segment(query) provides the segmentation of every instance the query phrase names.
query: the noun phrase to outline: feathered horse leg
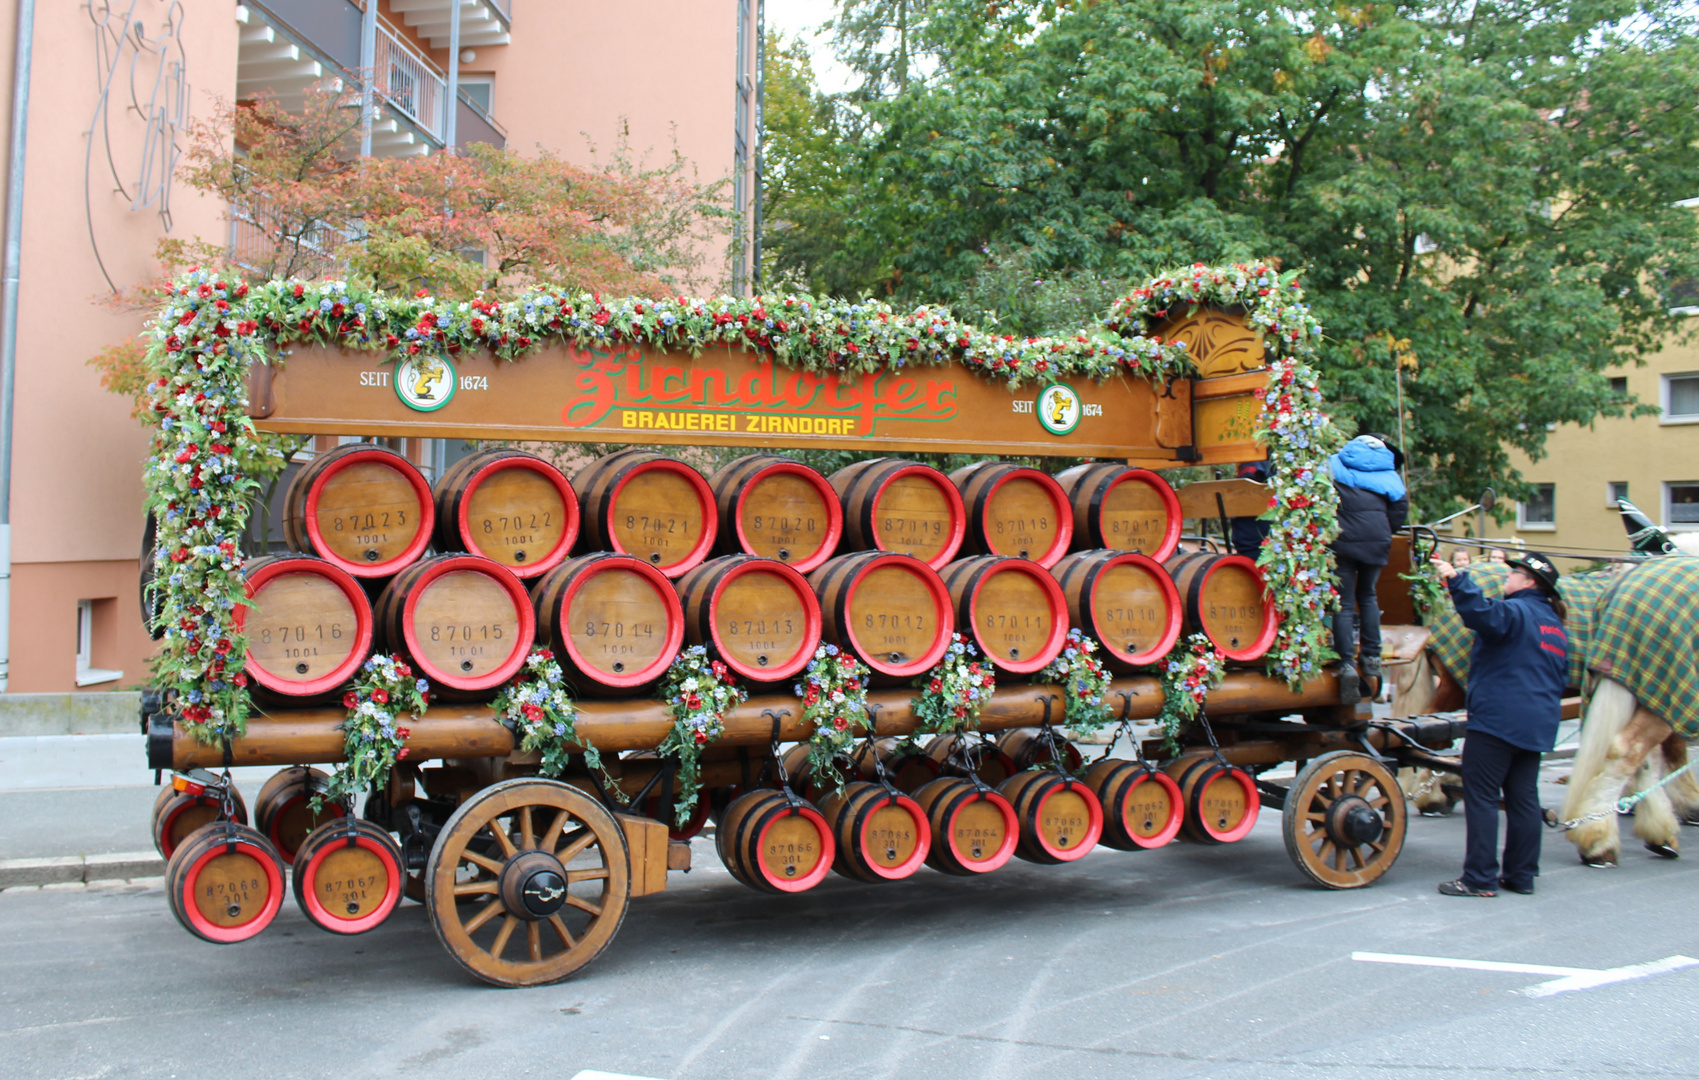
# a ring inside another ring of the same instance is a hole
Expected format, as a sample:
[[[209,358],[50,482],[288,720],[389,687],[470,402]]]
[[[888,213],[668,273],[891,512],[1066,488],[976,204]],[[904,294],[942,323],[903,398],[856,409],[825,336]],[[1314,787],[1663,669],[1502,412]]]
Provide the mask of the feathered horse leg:
[[[1699,824],[1699,778],[1694,770],[1690,769],[1664,787],[1671,802],[1674,815],[1681,821],[1691,824]],[[1684,767],[1688,762],[1692,746],[1679,735],[1673,735],[1660,746],[1667,773],[1673,772]]]
[[[1614,865],[1620,859],[1620,836],[1612,808],[1629,778],[1635,774],[1648,753],[1672,733],[1669,726],[1653,714],[1640,708],[1632,692],[1616,681],[1602,678],[1592,694],[1582,729],[1581,740],[1562,816],[1568,820],[1603,813],[1601,818],[1581,824],[1567,834],[1577,846],[1583,862],[1589,865]]]
[[[1635,806],[1633,831],[1644,843],[1647,849],[1665,858],[1676,858],[1679,854],[1679,821],[1675,814],[1667,786],[1653,789],[1653,785],[1658,783],[1667,773],[1664,756],[1655,747],[1653,752],[1649,752],[1630,786],[1632,791],[1648,791],[1647,795]]]

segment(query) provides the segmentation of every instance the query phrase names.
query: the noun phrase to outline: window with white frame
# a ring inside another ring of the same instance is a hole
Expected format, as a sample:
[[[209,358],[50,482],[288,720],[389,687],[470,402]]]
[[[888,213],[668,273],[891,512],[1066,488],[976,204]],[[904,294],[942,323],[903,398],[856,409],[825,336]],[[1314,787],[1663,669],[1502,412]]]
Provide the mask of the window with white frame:
[[[1630,498],[1629,492],[1630,486],[1628,481],[1608,481],[1607,486],[1607,507],[1614,509],[1618,507],[1618,501]]]
[[[75,683],[79,687],[114,681],[122,678],[124,672],[93,667],[95,608],[95,600],[79,600],[77,610],[77,645]]]
[[[1532,485],[1533,493],[1529,499],[1518,504],[1518,526],[1522,529],[1548,530],[1556,528],[1555,509],[1555,483],[1538,483]]]
[[[1674,530],[1699,530],[1699,481],[1671,481],[1664,484],[1664,520],[1667,528]]]
[[[1699,421],[1699,373],[1667,374],[1663,378],[1663,419],[1667,421],[1690,422]]]

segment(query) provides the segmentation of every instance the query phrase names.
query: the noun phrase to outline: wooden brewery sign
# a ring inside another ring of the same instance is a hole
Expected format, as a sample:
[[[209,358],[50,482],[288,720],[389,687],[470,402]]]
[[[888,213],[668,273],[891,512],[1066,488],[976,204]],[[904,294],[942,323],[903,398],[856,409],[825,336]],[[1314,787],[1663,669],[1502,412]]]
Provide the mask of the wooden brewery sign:
[[[630,344],[593,349],[552,343],[511,363],[479,350],[441,360],[424,354],[396,363],[385,353],[323,346],[293,346],[269,365],[254,365],[250,380],[251,413],[261,429],[302,434],[435,437],[522,441],[793,447],[898,452],[950,452],[998,455],[1126,458],[1155,467],[1261,457],[1252,437],[1260,372],[1232,377],[1230,393],[1209,395],[1206,380],[1178,379],[1162,387],[1136,376],[1062,378],[1013,390],[955,363],[862,373],[815,373],[787,368],[751,350],[716,345],[695,356]],[[1225,316],[1246,334],[1238,316]]]

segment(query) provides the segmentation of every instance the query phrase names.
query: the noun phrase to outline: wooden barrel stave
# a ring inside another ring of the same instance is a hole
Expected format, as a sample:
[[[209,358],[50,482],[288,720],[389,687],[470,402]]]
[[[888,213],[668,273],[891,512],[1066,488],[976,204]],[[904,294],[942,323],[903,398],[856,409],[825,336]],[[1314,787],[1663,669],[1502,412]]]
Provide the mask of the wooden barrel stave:
[[[825,796],[817,803],[822,816],[831,828],[835,845],[833,869],[841,875],[864,882],[894,881],[913,875],[925,862],[931,839],[926,814],[911,797],[879,784],[859,780]]]
[[[257,796],[254,811],[254,825],[273,845],[285,865],[293,866],[297,853],[309,835],[323,824],[343,816],[343,806],[334,802],[326,802],[317,814],[312,811],[311,800],[314,795],[323,792],[329,775],[318,769],[302,766],[291,766],[276,773],[265,782]]]
[[[826,478],[810,467],[783,457],[762,453],[737,458],[716,470],[708,480],[716,501],[719,524],[716,550],[723,555],[744,553],[780,560],[805,575],[835,554],[843,535],[843,514],[838,495]]]
[[[1090,788],[1072,776],[1045,770],[1021,772],[1000,786],[998,792],[1012,805],[1020,827],[1020,839],[1014,853],[1024,860],[1042,864],[1057,864],[1080,859],[1095,846],[1102,832],[1102,810]]]
[[[944,474],[927,465],[901,459],[879,458],[853,464],[832,474],[829,481],[838,494],[843,507],[844,537],[841,547],[847,551],[880,550],[910,555],[938,570],[950,561],[960,548],[966,531],[965,510],[957,489]]]
[[[285,887],[283,865],[264,834],[246,826],[216,822],[203,826],[184,840],[167,862],[165,886],[173,914],[186,929],[210,943],[227,944],[250,939],[269,926],[280,908]]]
[[[523,584],[504,565],[477,556],[450,554],[435,556],[405,570],[385,586],[376,605],[375,621],[383,650],[404,656],[418,675],[429,680],[435,694],[451,700],[482,700],[494,695],[502,685],[520,671],[533,643],[535,627],[533,608]]]
[[[830,827],[815,808],[799,800],[793,804],[783,792],[768,789],[749,792],[735,800],[727,809],[723,823],[716,831],[716,848],[724,864],[737,880],[759,891],[775,893],[796,893],[814,887],[830,872],[836,846]]]
[[[1033,561],[987,554],[957,560],[946,567],[941,576],[952,597],[956,626],[965,630],[993,666],[1008,674],[1029,675],[1047,666],[1066,646],[1070,615],[1064,593],[1049,572]]]
[[[682,461],[636,447],[604,456],[574,473],[570,485],[578,493],[582,512],[578,553],[612,552],[631,555],[649,563],[669,578],[679,577],[703,561],[716,543],[718,515],[714,493],[702,475]]]
[[[676,586],[684,616],[685,636],[692,645],[702,645],[743,679],[755,684],[786,684],[807,667],[821,641],[822,623],[819,603],[809,582],[793,568],[775,560],[741,553],[708,560],[678,579]]]
[[[935,570],[913,556],[882,552],[863,552],[835,557],[820,566],[808,578],[821,605],[824,639],[852,653],[869,667],[873,684],[897,685],[923,673],[941,661],[950,644],[955,622],[949,592]]]
[[[1083,766],[1083,759],[1078,749],[1058,732],[1054,736],[1054,742],[1046,737],[1041,728],[1010,728],[997,736],[996,743],[999,749],[1013,761],[1015,772],[1056,767],[1058,751],[1061,756],[1061,768],[1069,774],[1077,774]]]
[[[222,800],[215,792],[181,792],[167,784],[157,795],[150,814],[150,831],[157,853],[168,860],[186,838],[204,825],[220,819],[222,815]],[[248,810],[238,790],[231,785],[235,821],[245,825],[249,820]]]
[[[331,697],[356,674],[374,646],[374,625],[371,604],[361,582],[331,561],[311,556],[299,555],[253,559],[242,570],[248,601],[234,610],[234,630],[248,635],[245,669],[258,697],[282,703],[301,704]]]
[[[940,770],[939,763],[913,744],[896,738],[883,738],[875,741],[871,747],[864,741],[851,756],[851,763],[859,779],[868,782],[876,782],[880,779],[878,765],[882,765],[886,779],[901,792],[911,795],[923,785],[938,777]],[[876,766],[875,753],[879,761]]]
[[[1083,779],[1093,791],[1102,806],[1104,825],[1100,843],[1119,850],[1143,850],[1164,846],[1178,835],[1184,820],[1184,803],[1179,788],[1168,774],[1114,757],[1095,762]]]
[[[581,693],[602,696],[637,694],[661,677],[682,648],[685,630],[681,605],[671,582],[654,566],[629,554],[597,553],[566,560],[535,583],[532,592],[538,639],[547,644]]]
[[[1260,570],[1251,559],[1235,554],[1188,553],[1174,556],[1165,563],[1183,602],[1187,632],[1203,632],[1230,661],[1249,662],[1262,658],[1273,644],[1279,623]]]
[[[1019,826],[1013,808],[1004,797],[989,788],[979,786],[964,778],[942,777],[921,787],[914,796],[916,802],[926,814],[932,837],[926,863],[941,872],[961,876],[987,873],[1004,866],[1013,855],[1018,842]]]
[[[328,932],[349,935],[364,933],[382,924],[397,907],[408,877],[401,850],[389,832],[366,820],[332,820],[318,827],[303,841],[295,857],[291,886],[298,905],[309,921]]]
[[[925,754],[938,764],[940,777],[965,777],[965,756],[956,754],[957,743],[968,743],[966,754],[973,756],[974,765],[972,772],[985,784],[994,788],[1019,770],[1013,760],[994,741],[963,734],[935,735],[924,747]]]
[[[1171,762],[1162,770],[1178,785],[1184,809],[1184,821],[1179,835],[1192,842],[1211,845],[1236,842],[1248,835],[1255,823],[1260,809],[1260,795],[1251,776],[1243,770],[1220,762],[1210,755],[1186,755]]]
[[[1143,553],[1161,562],[1177,547],[1183,520],[1179,501],[1171,486],[1157,473],[1119,463],[1082,463],[1056,474],[1055,479],[1067,495],[1073,511],[1074,525],[1071,547],[1077,551],[1102,548]]]
[[[429,486],[420,470],[398,452],[373,443],[352,443],[324,452],[299,471],[285,494],[284,516],[286,542],[293,550],[319,555],[358,578],[385,578],[395,574],[425,555],[435,529],[435,506]]]
[[[558,468],[538,455],[506,448],[488,448],[459,461],[437,483],[434,494],[436,510],[436,548],[442,552],[465,551],[498,561],[523,580],[538,577],[570,555],[580,528],[578,499],[568,479]]]
[[[1000,461],[980,461],[949,473],[961,496],[967,517],[962,553],[1029,559],[1048,569],[1070,549],[1074,528],[1072,507],[1065,492],[1053,477],[1039,470]]]
[[[1103,647],[1100,654],[1106,666],[1118,674],[1131,674],[1164,658],[1178,641],[1185,623],[1180,595],[1170,575],[1161,563],[1139,553],[1097,549],[1069,554],[1051,568],[1068,605],[1069,625],[1080,629]]]

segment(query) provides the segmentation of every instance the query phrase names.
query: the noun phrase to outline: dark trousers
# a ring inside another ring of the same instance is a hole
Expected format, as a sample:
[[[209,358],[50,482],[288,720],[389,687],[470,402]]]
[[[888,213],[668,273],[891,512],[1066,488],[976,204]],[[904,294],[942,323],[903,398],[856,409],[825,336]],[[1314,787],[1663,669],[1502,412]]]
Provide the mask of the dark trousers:
[[[1353,645],[1353,611],[1360,618],[1360,640],[1363,656],[1379,657],[1381,649],[1380,616],[1376,594],[1376,585],[1383,566],[1365,564],[1344,555],[1336,555],[1342,609],[1333,616],[1335,648],[1343,660],[1352,660],[1357,653]]]
[[[1541,755],[1484,732],[1468,733],[1462,756],[1461,776],[1465,802],[1466,850],[1462,880],[1468,887],[1497,890],[1499,875],[1497,852],[1499,804],[1501,793],[1505,805],[1506,827],[1502,877],[1517,887],[1531,887],[1537,874],[1541,843],[1542,813],[1538,798],[1537,781]]]

